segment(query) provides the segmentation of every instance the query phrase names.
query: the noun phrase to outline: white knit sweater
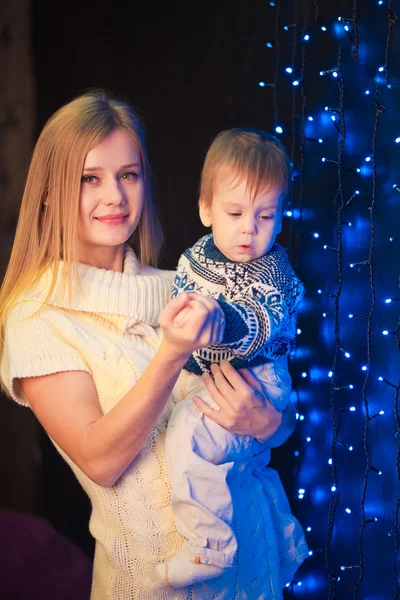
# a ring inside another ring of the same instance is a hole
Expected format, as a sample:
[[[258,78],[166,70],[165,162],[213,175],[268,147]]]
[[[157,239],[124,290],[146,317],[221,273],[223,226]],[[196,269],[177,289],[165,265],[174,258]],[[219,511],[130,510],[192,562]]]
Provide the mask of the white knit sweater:
[[[274,501],[261,479],[248,471],[237,473],[232,485],[236,518],[234,526],[238,536],[237,565],[217,580],[211,580],[193,587],[177,590],[154,588],[154,565],[175,553],[183,541],[176,530],[170,504],[170,488],[164,465],[164,443],[166,426],[174,404],[186,397],[186,375],[183,371],[157,424],[145,445],[116,483],[110,489],[95,485],[58,447],[93,503],[89,529],[96,540],[92,600],[228,600],[269,600],[281,597],[277,580],[279,557],[275,536],[270,530],[270,502]],[[157,326],[159,313],[169,299],[173,274],[149,268],[142,269],[132,250],[126,247],[123,274],[83,265],[78,265],[81,289],[70,301],[59,279],[48,305],[36,315],[49,290],[50,274],[46,273],[36,285],[24,294],[8,316],[5,329],[5,348],[1,368],[1,375],[12,398],[24,405],[28,405],[16,379],[70,370],[82,370],[90,373],[95,384],[101,409],[105,414],[125,395],[150,362],[160,342],[161,332]],[[301,563],[300,555],[294,556],[292,546],[290,558]]]

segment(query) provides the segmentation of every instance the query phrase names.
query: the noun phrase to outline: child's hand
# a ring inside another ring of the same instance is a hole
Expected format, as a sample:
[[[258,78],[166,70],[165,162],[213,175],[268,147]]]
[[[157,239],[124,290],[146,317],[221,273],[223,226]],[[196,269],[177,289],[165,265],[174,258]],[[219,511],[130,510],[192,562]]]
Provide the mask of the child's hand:
[[[223,312],[219,305],[214,299],[196,294],[183,293],[176,297],[167,304],[160,316],[160,325],[163,330],[164,336],[163,343],[168,345],[171,350],[181,354],[190,355],[195,349],[222,342],[225,326],[225,320]]]

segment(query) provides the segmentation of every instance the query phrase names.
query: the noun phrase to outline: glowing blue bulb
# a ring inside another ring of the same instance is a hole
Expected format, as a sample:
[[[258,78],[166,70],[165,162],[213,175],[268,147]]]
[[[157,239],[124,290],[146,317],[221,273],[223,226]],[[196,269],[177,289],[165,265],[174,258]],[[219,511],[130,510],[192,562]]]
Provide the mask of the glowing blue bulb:
[[[321,138],[319,138],[318,141],[318,143],[322,144],[323,143],[323,139]]]
[[[289,29],[289,28],[286,24],[284,27],[285,32],[286,31],[290,30]]]
[[[259,87],[260,87],[264,88],[266,84],[264,83],[266,82],[260,81],[259,83]]]
[[[301,376],[303,377],[301,378],[307,378],[307,373],[306,372],[302,372]]]
[[[380,410],[382,411],[379,411],[379,415],[384,415],[384,413],[385,415],[384,410]]]
[[[383,5],[383,0],[379,0],[378,3],[378,5]]]
[[[303,39],[304,41],[308,41],[310,40],[310,36],[311,35],[308,34],[304,35]]]
[[[344,27],[345,31],[348,32],[350,31],[350,27],[347,23]]]
[[[349,386],[348,384],[348,389],[350,389],[350,390],[354,389],[354,385],[350,384]]]
[[[299,495],[300,494],[305,494],[305,489],[301,488],[298,490]]]
[[[322,316],[325,318],[327,317],[327,313],[325,312],[321,314],[323,315]]]
[[[349,267],[350,265],[350,268],[354,268],[355,264],[354,263],[350,263]]]
[[[397,144],[400,143],[400,137],[397,137],[395,140],[396,145]]]
[[[277,4],[273,1],[270,1],[270,5],[271,7],[275,7],[276,5]]]
[[[345,566],[341,566],[341,570],[344,571],[345,570]]]
[[[361,194],[360,193],[360,191],[359,190],[355,190],[354,194],[357,195]]]
[[[348,316],[349,319],[353,319],[354,317],[354,316],[351,312]]]
[[[381,72],[382,72],[386,69],[384,68],[386,67],[383,66],[379,67],[378,71]]]
[[[333,71],[332,74],[333,77],[336,78],[338,77],[338,73],[335,71]]]
[[[293,71],[292,67],[288,67],[285,69],[288,74],[294,73],[293,72]]]
[[[296,450],[294,453],[294,456],[297,457],[299,456],[299,451]]]
[[[355,412],[356,411],[356,407],[354,406],[352,406],[349,408],[350,412]]]
[[[320,289],[318,289],[317,293],[320,294],[322,294],[322,290]]]
[[[291,217],[293,216],[293,212],[291,210],[287,210],[284,214],[286,215],[284,216]]]
[[[325,245],[322,247],[326,250],[328,247],[329,246]]]
[[[389,331],[387,330],[383,330],[382,333],[385,337],[386,336],[389,334]]]
[[[325,163],[326,162],[326,158],[324,156],[323,158],[322,156],[321,161]]]
[[[351,357],[350,353],[346,352],[345,351],[345,356],[346,358],[350,358]]]
[[[345,511],[347,514],[351,514],[351,509],[350,508],[346,508]]]
[[[313,551],[311,550],[308,552],[309,556],[312,556],[313,555]]]
[[[307,443],[310,443],[311,441],[311,437],[307,437],[306,440]]]
[[[298,497],[299,499],[303,499],[304,497],[304,495],[303,494],[299,494]]]
[[[359,168],[357,168],[356,171],[357,173],[361,173],[361,169]]]
[[[328,464],[331,465],[332,465],[333,461],[331,457],[328,461]]]
[[[368,370],[368,367],[365,365],[364,364],[361,368],[361,370],[365,372],[366,371]]]
[[[298,421],[299,417],[299,413],[296,413],[296,418]]]
[[[320,76],[324,76],[325,75],[325,71],[321,70],[319,73]]]
[[[336,120],[336,116],[335,115],[331,115],[331,119],[334,123]]]
[[[312,122],[314,120],[312,116],[309,116],[308,119],[308,121]]]
[[[301,586],[302,584],[301,580],[300,582],[299,580],[297,583],[298,586]]]
[[[266,47],[271,48],[273,48],[273,44],[271,42],[267,42],[266,45]]]
[[[297,87],[300,83],[300,81],[298,80],[294,80],[292,83],[293,86]]]
[[[305,418],[304,415],[300,415],[299,418],[300,421],[304,421]]]
[[[318,239],[319,237],[319,233],[315,232],[313,235],[314,238]]]
[[[371,160],[371,156],[367,156],[365,159],[366,162],[370,162]]]
[[[321,30],[324,32],[328,31],[327,30],[326,26],[321,26]]]
[[[312,526],[311,528],[310,526],[306,528],[306,530],[307,532],[311,532],[312,530]]]
[[[352,452],[354,448],[353,446],[349,446],[348,449],[351,453]]]
[[[334,484],[331,488],[331,491],[334,492],[335,492],[337,488],[336,487]]]
[[[392,299],[390,298],[386,298],[385,301],[386,304],[390,304],[392,301]]]
[[[371,91],[370,93],[370,90],[367,89],[365,92],[365,95],[368,95],[366,96],[370,95]]]
[[[379,376],[381,377],[378,377],[379,382],[380,381],[383,381],[384,380],[383,377]]]
[[[303,332],[302,331],[299,327],[296,332],[298,336],[299,335]]]
[[[282,134],[283,132],[283,128],[281,126],[277,126],[275,129],[275,132],[279,134]]]
[[[333,376],[333,371],[329,371],[328,376],[330,378],[334,377]]]

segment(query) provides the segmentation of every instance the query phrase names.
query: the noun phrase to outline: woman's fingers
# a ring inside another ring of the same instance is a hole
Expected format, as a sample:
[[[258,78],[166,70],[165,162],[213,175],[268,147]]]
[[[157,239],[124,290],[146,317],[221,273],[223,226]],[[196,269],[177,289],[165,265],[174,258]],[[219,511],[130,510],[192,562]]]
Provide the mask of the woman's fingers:
[[[168,326],[185,306],[187,305],[189,297],[187,293],[182,293],[177,296],[169,301],[164,308],[160,316],[159,322],[162,327]]]

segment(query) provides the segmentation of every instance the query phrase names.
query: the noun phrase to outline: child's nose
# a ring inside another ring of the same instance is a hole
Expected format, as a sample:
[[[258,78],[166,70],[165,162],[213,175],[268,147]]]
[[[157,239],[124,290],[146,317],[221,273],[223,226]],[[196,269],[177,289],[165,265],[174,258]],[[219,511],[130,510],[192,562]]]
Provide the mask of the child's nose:
[[[251,219],[244,221],[243,228],[243,233],[245,233],[251,235],[255,235],[257,232],[257,224],[255,220]]]

